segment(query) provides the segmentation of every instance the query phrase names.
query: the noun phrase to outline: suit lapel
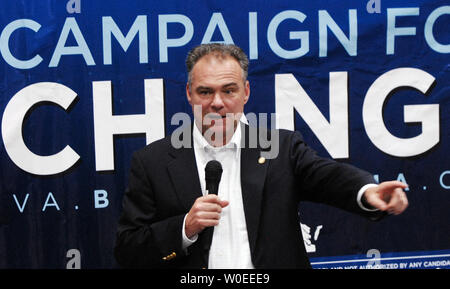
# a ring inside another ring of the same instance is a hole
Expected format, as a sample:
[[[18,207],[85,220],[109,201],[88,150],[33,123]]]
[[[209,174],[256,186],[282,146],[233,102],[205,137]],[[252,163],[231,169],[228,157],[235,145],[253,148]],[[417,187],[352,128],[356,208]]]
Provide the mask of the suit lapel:
[[[249,142],[249,137],[256,137],[249,134],[249,126],[245,125],[242,125],[242,132],[241,167],[241,185],[244,209],[249,240],[251,251],[253,252],[255,247],[260,218],[264,184],[269,160],[260,161],[261,153],[261,149],[258,144],[256,147],[252,142]]]
[[[172,147],[170,154],[174,159],[168,163],[168,169],[171,180],[180,201],[188,212],[197,198],[202,196],[201,187],[198,175],[197,167],[193,148],[184,148],[176,149]]]

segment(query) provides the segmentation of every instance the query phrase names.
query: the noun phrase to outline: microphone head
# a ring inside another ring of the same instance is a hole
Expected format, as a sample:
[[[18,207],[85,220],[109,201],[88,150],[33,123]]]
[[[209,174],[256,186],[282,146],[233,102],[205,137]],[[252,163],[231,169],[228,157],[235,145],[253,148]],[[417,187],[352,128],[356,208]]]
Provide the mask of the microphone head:
[[[216,194],[216,196],[218,192],[218,188],[221,178],[222,172],[223,172],[221,163],[215,160],[211,160],[206,164],[205,168],[205,172],[206,190],[207,188],[209,194]]]

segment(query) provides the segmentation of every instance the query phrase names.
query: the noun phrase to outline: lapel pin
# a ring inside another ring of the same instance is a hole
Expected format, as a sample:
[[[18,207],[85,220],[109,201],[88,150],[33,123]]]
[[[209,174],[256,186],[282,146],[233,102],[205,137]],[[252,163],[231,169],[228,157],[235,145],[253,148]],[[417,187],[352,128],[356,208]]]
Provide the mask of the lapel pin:
[[[258,163],[261,164],[265,163],[266,159],[264,157],[260,157],[258,160]]]

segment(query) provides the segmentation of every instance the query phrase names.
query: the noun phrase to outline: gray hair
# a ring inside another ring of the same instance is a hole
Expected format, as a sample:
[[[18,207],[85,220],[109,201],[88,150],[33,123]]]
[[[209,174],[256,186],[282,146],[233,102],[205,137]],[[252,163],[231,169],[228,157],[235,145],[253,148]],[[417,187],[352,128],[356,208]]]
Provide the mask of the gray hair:
[[[190,50],[187,56],[186,61],[186,65],[188,74],[188,78],[189,88],[191,85],[191,81],[192,79],[191,72],[194,66],[202,57],[210,54],[216,52],[222,56],[230,56],[236,59],[242,69],[243,73],[243,78],[244,82],[247,80],[249,60],[243,50],[239,47],[233,44],[213,43],[199,45]]]

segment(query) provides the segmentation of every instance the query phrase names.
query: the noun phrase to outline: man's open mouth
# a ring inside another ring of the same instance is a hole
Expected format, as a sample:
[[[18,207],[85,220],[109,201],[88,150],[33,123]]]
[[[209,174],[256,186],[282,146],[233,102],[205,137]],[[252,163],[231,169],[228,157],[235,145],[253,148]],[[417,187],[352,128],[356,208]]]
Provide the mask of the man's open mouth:
[[[227,117],[227,115],[223,115],[212,113],[211,114],[207,114],[206,117],[207,118],[213,120],[218,120],[223,119]]]

